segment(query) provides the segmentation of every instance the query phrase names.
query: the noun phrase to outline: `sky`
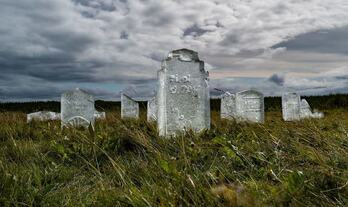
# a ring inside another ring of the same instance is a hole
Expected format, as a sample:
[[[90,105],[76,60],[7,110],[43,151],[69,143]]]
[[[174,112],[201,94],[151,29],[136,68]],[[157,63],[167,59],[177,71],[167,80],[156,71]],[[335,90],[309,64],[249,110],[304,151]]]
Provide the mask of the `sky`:
[[[157,71],[161,68],[161,61],[174,49],[187,48],[197,51],[210,75],[211,95],[218,95],[220,91],[237,91],[251,89],[256,89],[268,96],[277,96],[286,91],[298,92],[303,95],[320,95],[336,93],[348,93],[348,0],[340,0],[179,0],[0,0],[0,101],[57,100],[64,91],[78,87],[93,93],[98,99],[117,100],[122,90],[136,97],[152,97],[156,88]]]

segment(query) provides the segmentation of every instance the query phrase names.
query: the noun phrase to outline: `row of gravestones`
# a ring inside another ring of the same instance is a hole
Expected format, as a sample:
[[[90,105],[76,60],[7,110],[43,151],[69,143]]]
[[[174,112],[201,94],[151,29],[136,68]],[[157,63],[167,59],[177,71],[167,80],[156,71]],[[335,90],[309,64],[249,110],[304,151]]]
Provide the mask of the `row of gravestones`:
[[[63,93],[61,97],[61,113],[58,113],[46,111],[41,111],[33,113],[27,114],[27,122],[30,122],[34,120],[42,121],[53,120],[61,120],[62,127],[67,126],[79,126],[88,127],[89,125],[94,126],[95,119],[105,119],[106,117],[105,112],[100,112],[96,110],[94,105],[95,103],[93,95],[91,95],[77,88],[77,89]]]
[[[204,62],[199,59],[198,53],[187,49],[171,51],[168,56],[162,63],[161,70],[158,71],[158,83],[157,96],[148,101],[147,110],[148,108],[147,117],[148,121],[157,121],[158,130],[160,135],[165,136],[169,136],[174,135],[187,129],[191,129],[197,132],[206,129],[210,129],[210,102],[208,73],[204,68]],[[234,94],[227,92],[221,97],[221,117],[223,118],[260,123],[264,123],[264,97],[262,93],[253,90],[249,90]],[[96,111],[94,107],[94,98],[90,95],[78,89],[64,93],[61,99],[61,117],[62,126],[85,126],[94,125]],[[283,94],[282,101],[283,119],[286,121],[292,121],[310,117],[313,118],[320,118],[324,115],[318,112],[312,113],[309,105],[305,99],[301,100],[300,96],[295,93]],[[121,118],[139,118],[139,104],[130,97],[122,93],[121,96]],[[51,117],[58,117],[57,113]]]

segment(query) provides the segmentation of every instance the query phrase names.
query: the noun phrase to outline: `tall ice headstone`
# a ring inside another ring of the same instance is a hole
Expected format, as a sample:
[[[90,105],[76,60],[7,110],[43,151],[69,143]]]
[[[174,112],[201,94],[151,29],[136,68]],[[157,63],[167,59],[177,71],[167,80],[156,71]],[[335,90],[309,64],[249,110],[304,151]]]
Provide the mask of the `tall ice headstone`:
[[[135,119],[139,118],[139,103],[137,102],[127,95],[123,93],[121,95],[121,118],[135,118]]]
[[[181,49],[170,52],[167,58],[162,63],[162,67],[158,74],[158,79],[159,81],[157,99],[158,99],[158,107],[157,118],[159,133],[162,136],[169,136],[174,135],[187,129],[191,129],[197,132],[206,129],[210,129],[210,101],[208,79],[209,74],[204,68],[204,61],[199,60],[198,53],[194,51],[186,49]]]
[[[156,121],[157,119],[157,98],[155,97],[153,98],[149,100],[148,99],[147,106],[147,121],[151,122],[152,121]]]
[[[245,91],[239,92],[236,95],[236,108],[238,120],[245,121],[246,121],[257,123],[263,123],[264,121],[264,98],[263,94],[257,91],[253,90],[249,90]]]
[[[226,93],[222,95],[221,100],[221,104],[220,117],[226,119],[232,119],[236,118],[236,98],[235,94],[229,93],[231,92],[226,92]]]
[[[94,114],[95,110],[94,101],[94,97],[86,92],[83,91],[77,88],[77,89],[63,93],[61,97],[61,121],[62,127],[66,126],[83,127],[88,127],[90,124],[94,126],[95,119]]]
[[[286,121],[293,121],[300,120],[300,103],[301,105],[300,96],[296,93],[286,93],[282,95],[282,110],[283,120]]]

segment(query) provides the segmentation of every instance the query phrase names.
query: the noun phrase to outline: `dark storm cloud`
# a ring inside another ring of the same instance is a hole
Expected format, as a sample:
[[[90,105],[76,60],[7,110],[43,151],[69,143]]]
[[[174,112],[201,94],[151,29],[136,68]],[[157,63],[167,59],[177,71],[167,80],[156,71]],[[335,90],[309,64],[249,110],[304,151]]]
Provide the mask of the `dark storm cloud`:
[[[342,27],[348,24],[348,3],[344,0],[322,0],[285,2],[280,0],[253,0],[247,1],[231,0],[199,0],[185,1],[131,0],[2,0],[0,8],[0,91],[1,101],[8,99],[41,99],[58,97],[61,92],[77,85],[87,85],[87,89],[106,97],[114,96],[106,89],[110,82],[119,84],[127,88],[127,84],[138,89],[141,95],[151,93],[155,84],[156,72],[161,66],[160,62],[170,50],[184,47],[193,49],[204,55],[207,68],[213,68],[210,74],[221,74],[219,82],[223,83],[235,88],[247,88],[252,82],[226,79],[230,74],[238,72],[250,77],[263,75],[266,81],[281,84],[279,77],[274,77],[267,81],[267,76],[284,72],[288,70],[312,72],[317,68],[307,66],[311,64],[317,67],[318,61],[336,63],[331,65],[320,68],[320,72],[335,70],[336,83],[332,87],[342,87],[345,76],[343,67],[345,56],[333,56],[322,58],[312,54],[306,61],[297,61],[304,54],[292,54],[294,50],[338,53],[343,55],[347,54],[347,41],[344,41],[348,29]],[[325,35],[311,31],[329,31]],[[97,90],[95,84],[106,85]],[[284,71],[278,71],[280,67],[273,67],[276,62]],[[321,85],[314,81],[308,81],[314,85]],[[277,59],[280,53],[285,53],[281,58]],[[288,64],[295,61],[297,65]],[[282,48],[288,48],[288,53]],[[291,41],[283,42],[294,37]],[[261,85],[265,83],[256,81]]]
[[[200,36],[209,31],[210,30],[206,30],[199,27],[196,24],[192,26],[187,28],[184,30],[184,34],[182,35],[187,36],[189,35],[197,37]]]
[[[285,81],[285,79],[283,75],[275,74],[274,74],[268,79],[271,83],[272,82],[280,86],[283,86]]]
[[[310,51],[322,53],[335,53],[348,54],[348,27],[344,27],[342,28],[337,28],[329,30],[321,30],[304,34],[299,35],[288,41],[276,45],[273,47],[285,47],[289,50],[293,50]]]

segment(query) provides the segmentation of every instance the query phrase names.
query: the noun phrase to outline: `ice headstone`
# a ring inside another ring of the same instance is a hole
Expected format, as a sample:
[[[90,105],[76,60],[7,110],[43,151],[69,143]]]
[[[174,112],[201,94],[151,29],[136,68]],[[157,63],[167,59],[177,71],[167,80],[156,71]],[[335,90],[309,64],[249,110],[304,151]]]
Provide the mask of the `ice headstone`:
[[[236,109],[238,120],[243,121],[247,121],[257,123],[263,123],[264,121],[264,98],[263,94],[257,91],[253,90],[248,90],[246,91],[238,92],[235,97],[236,101]]]
[[[324,116],[324,114],[320,112],[316,111],[313,113],[311,108],[308,102],[304,99],[301,100],[300,111],[300,115],[301,119],[308,118],[323,118]]]
[[[152,122],[152,121],[156,121],[157,119],[157,98],[155,97],[153,98],[149,100],[148,99],[147,106],[147,121]]]
[[[56,120],[60,120],[60,113],[58,113],[47,111],[40,111],[38,112],[27,114],[27,121],[28,123],[34,120],[39,121],[45,121]]]
[[[236,118],[236,98],[235,94],[229,93],[231,92],[226,92],[221,98],[221,107],[220,114],[221,118],[228,119],[232,119]]]
[[[158,74],[159,81],[157,99],[158,109],[157,122],[160,136],[169,136],[174,135],[187,129],[191,129],[197,132],[206,129],[210,129],[210,101],[208,79],[209,74],[204,68],[204,62],[198,59],[198,52],[186,49],[181,49],[170,52],[167,58],[162,63],[162,67]]]
[[[282,95],[282,110],[283,120],[286,121],[293,121],[300,120],[300,96],[296,93],[286,93]]]
[[[93,128],[95,120],[94,115],[95,110],[94,103],[94,97],[91,95],[77,88],[77,89],[63,93],[61,97],[61,119],[62,127],[66,126],[83,127],[87,127],[91,124]]]
[[[300,109],[300,117],[303,118],[308,118],[312,116],[312,111],[310,106],[306,100],[304,99],[301,100]]]
[[[104,112],[95,111],[94,115],[95,119],[106,119],[106,113]]]
[[[135,119],[139,118],[139,103],[137,102],[127,95],[123,93],[121,95],[121,118],[135,118]]]

